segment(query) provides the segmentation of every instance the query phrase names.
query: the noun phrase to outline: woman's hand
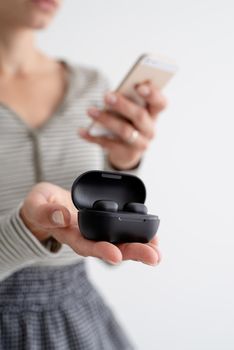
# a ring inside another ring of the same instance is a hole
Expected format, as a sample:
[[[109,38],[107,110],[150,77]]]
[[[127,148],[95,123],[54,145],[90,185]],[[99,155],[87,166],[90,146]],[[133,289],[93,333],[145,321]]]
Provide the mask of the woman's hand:
[[[150,142],[155,137],[154,124],[158,115],[166,106],[166,101],[160,91],[149,82],[147,83],[140,84],[135,88],[140,97],[144,99],[146,106],[145,108],[141,107],[137,104],[131,101],[119,93],[108,93],[105,97],[105,103],[109,110],[100,110],[95,107],[90,108],[88,111],[89,116],[94,120],[97,121],[112,132],[116,137],[112,139],[108,137],[92,137],[85,128],[79,131],[81,137],[89,141],[100,145],[104,148],[108,150],[108,155],[110,163],[119,170],[125,170],[133,168],[138,164],[143,154],[148,147]]]
[[[69,245],[77,254],[84,256],[93,256],[104,260],[112,264],[120,263],[123,260],[136,260],[151,265],[156,265],[160,260],[160,254],[157,247],[157,240],[155,237],[149,244],[133,243],[127,243],[116,245],[106,242],[97,242],[85,239],[81,234],[77,225],[77,210],[73,205],[70,193],[59,187],[49,183],[38,183],[28,195],[24,202],[20,212],[21,217],[28,229],[36,236],[39,241],[43,241],[52,236],[60,243]]]

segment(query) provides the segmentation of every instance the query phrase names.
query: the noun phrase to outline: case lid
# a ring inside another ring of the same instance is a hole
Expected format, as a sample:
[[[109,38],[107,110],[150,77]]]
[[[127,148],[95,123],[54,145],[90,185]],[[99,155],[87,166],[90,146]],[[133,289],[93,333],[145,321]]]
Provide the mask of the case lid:
[[[95,201],[100,200],[112,200],[118,203],[119,210],[122,210],[124,205],[129,202],[133,202],[144,203],[146,196],[146,191],[145,186],[141,179],[135,176],[123,173],[117,172],[111,172],[97,171],[95,170],[86,172],[79,176],[74,182],[72,186],[72,199],[75,206],[79,209],[92,208]]]

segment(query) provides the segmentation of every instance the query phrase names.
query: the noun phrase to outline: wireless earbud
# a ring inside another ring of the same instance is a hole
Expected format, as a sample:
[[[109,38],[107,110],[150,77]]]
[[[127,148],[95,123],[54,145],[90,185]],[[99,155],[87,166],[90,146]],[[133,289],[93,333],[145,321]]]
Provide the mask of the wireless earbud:
[[[117,212],[118,210],[118,204],[116,202],[109,200],[96,200],[93,205],[93,209],[102,211],[113,212]]]
[[[141,203],[132,202],[125,204],[125,205],[123,209],[124,211],[137,213],[140,214],[144,214],[146,215],[148,211],[146,206],[143,204]]]
[[[93,205],[93,209],[100,211],[115,212],[119,211],[118,210],[118,205],[115,201],[107,200],[96,200]],[[123,211],[129,212],[133,212],[139,214],[144,214],[146,215],[148,211],[147,210],[146,206],[143,204],[141,203],[131,202],[124,205]]]

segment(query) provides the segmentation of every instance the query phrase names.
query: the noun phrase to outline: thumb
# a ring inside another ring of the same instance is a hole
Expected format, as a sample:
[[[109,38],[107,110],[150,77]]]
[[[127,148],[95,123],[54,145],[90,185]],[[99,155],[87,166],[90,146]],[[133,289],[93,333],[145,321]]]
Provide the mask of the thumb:
[[[67,227],[70,224],[71,220],[71,215],[68,209],[65,207],[61,205],[54,203],[50,203],[46,204],[43,204],[37,207],[37,209],[35,213],[34,212],[35,217],[35,221],[41,226],[45,228]]]

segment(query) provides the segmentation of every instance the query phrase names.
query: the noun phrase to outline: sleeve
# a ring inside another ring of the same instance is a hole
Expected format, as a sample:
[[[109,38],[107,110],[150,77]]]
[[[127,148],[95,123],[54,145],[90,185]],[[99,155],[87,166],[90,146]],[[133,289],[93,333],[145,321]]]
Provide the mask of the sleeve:
[[[50,251],[51,247],[51,242],[49,242],[48,247],[40,242],[27,228],[24,224],[19,214],[19,207],[7,215],[0,217],[0,281],[11,275],[14,272],[21,268],[25,267],[49,257],[54,257],[60,254],[59,251],[54,253]]]
[[[106,171],[110,171],[117,172],[117,171],[121,173],[121,172],[130,174],[138,176],[140,176],[141,173],[143,160],[140,160],[139,164],[134,168],[132,169],[122,170],[116,169],[112,166],[108,160],[108,155],[104,150],[103,154],[104,160],[104,165],[103,170]]]

